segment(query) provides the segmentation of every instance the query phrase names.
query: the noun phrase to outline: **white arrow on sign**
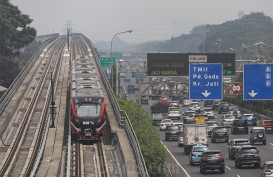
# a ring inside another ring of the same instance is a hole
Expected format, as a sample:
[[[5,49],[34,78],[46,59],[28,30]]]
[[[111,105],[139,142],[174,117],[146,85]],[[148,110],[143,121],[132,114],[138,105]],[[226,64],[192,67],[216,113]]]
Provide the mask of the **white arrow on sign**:
[[[251,97],[255,97],[258,93],[255,93],[253,89],[250,93],[249,91],[248,93]]]
[[[207,97],[212,93],[209,93],[206,89],[205,92],[200,92],[206,97]]]

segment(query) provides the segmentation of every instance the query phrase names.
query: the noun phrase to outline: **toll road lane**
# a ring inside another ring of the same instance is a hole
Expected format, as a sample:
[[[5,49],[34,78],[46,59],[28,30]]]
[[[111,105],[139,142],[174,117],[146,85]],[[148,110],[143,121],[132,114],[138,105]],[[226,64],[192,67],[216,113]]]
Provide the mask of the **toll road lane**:
[[[209,145],[209,149],[216,149],[221,151],[225,156],[226,173],[224,174],[214,173],[223,176],[238,176],[242,177],[247,176],[259,176],[261,171],[259,170],[261,169],[255,169],[252,167],[244,167],[240,169],[235,168],[235,164],[234,160],[229,159],[228,154],[228,147],[227,143],[210,143],[210,138],[208,139]],[[159,127],[155,127],[161,140],[176,158],[178,162],[182,165],[189,174],[192,177],[198,176],[202,176],[199,171],[199,166],[190,166],[189,161],[189,156],[184,154],[183,148],[179,147],[178,148],[177,141],[165,141],[165,132],[163,131],[159,131]],[[272,156],[268,155],[273,153],[273,148],[271,144],[269,143],[273,143],[273,134],[267,134],[267,145],[255,145],[259,149],[262,162],[262,163],[269,160],[272,160]],[[234,135],[232,134],[228,134],[230,135],[230,139],[235,138],[247,138],[249,139],[250,134],[238,134]],[[222,114],[215,113],[217,122],[220,122],[220,118]],[[184,111],[188,109],[187,108],[181,108],[183,112]],[[149,108],[147,108],[147,111],[149,111]]]
[[[229,159],[228,154],[228,147],[227,143],[211,143],[209,137],[208,139],[209,145],[209,149],[216,149],[221,151],[225,156],[226,174],[220,174],[217,172],[209,174],[214,175],[228,177],[232,176],[237,177],[260,176],[261,170],[259,169],[255,169],[252,167],[244,167],[240,169],[235,168],[235,164],[234,160]],[[180,164],[187,172],[191,177],[205,176],[199,173],[199,166],[190,166],[189,161],[189,156],[184,154],[183,147],[178,147],[177,141],[165,141],[165,131],[159,131],[159,127],[154,126],[161,140],[164,144],[170,151]],[[273,152],[273,134],[267,134],[267,145],[254,145],[259,149],[261,158],[262,164],[266,161],[273,160],[272,156]],[[249,138],[250,134],[238,134],[234,135],[229,133],[229,139],[236,138]],[[143,105],[142,108],[146,110],[150,116],[150,105]],[[215,112],[216,119],[220,124],[220,119],[223,114],[219,114]],[[183,108],[180,104],[180,109],[185,112],[188,108],[187,107]],[[149,100],[151,105],[159,100]],[[250,129],[252,127],[249,127],[249,131]]]

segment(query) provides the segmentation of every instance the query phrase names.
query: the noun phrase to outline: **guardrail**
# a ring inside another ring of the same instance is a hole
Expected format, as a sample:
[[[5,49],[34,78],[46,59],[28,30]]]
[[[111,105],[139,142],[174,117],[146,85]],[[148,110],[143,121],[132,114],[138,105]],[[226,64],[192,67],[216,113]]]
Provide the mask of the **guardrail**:
[[[0,115],[1,115],[12,97],[17,90],[20,85],[30,70],[35,62],[35,61],[40,54],[44,47],[49,43],[56,39],[56,38],[60,35],[56,34],[50,38],[42,43],[39,48],[34,54],[21,71],[14,80],[3,96],[1,97],[0,102]],[[6,120],[0,133],[1,138],[2,136],[2,134],[5,129],[10,122],[11,119],[6,119]],[[21,97],[20,99],[22,99]],[[18,102],[19,104],[19,101]]]
[[[117,118],[118,124],[119,122],[120,127],[124,127],[126,133],[128,137],[135,156],[136,162],[136,163],[138,170],[139,176],[143,177],[147,177],[149,176],[144,159],[139,145],[138,140],[135,133],[131,123],[125,111],[121,110],[115,97],[113,91],[110,86],[109,82],[108,82],[105,74],[99,61],[99,56],[98,58],[97,52],[93,46],[90,40],[83,35],[81,36],[85,38],[89,45],[92,51],[101,76],[102,76],[102,81],[106,88],[111,103],[114,109],[113,109]],[[123,116],[120,114],[123,113]],[[126,174],[123,175],[127,176]]]

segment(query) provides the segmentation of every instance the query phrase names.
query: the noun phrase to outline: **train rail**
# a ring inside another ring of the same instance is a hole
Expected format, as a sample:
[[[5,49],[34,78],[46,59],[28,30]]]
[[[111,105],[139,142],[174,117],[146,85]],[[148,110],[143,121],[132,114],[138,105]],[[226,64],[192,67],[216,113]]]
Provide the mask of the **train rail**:
[[[97,143],[91,144],[84,144],[77,142],[79,141],[74,141],[72,145],[73,152],[71,153],[73,154],[71,166],[71,177],[88,176],[110,177],[110,175],[107,160],[104,146],[102,141],[98,141]]]
[[[22,92],[23,95],[15,95],[15,97],[22,97],[24,98],[14,110],[14,105],[9,109],[13,109],[8,117],[13,119],[10,129],[5,129],[6,135],[5,144],[10,144],[4,153],[1,153],[2,156],[0,176],[29,176],[31,172],[38,151],[42,136],[44,125],[46,121],[49,102],[51,76],[56,77],[56,73],[58,69],[59,63],[61,58],[60,55],[66,40],[61,38],[53,43],[45,50],[44,56],[48,56],[41,60],[37,59],[36,63],[36,67],[31,76],[30,74],[25,78],[32,77],[25,85],[25,92]]]

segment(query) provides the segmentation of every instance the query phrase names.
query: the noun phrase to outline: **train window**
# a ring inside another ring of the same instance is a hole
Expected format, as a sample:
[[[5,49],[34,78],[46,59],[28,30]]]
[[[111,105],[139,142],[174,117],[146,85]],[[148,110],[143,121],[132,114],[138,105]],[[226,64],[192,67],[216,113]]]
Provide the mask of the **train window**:
[[[101,105],[99,104],[82,104],[78,106],[77,111],[77,116],[82,117],[90,117],[99,116],[101,108]]]

